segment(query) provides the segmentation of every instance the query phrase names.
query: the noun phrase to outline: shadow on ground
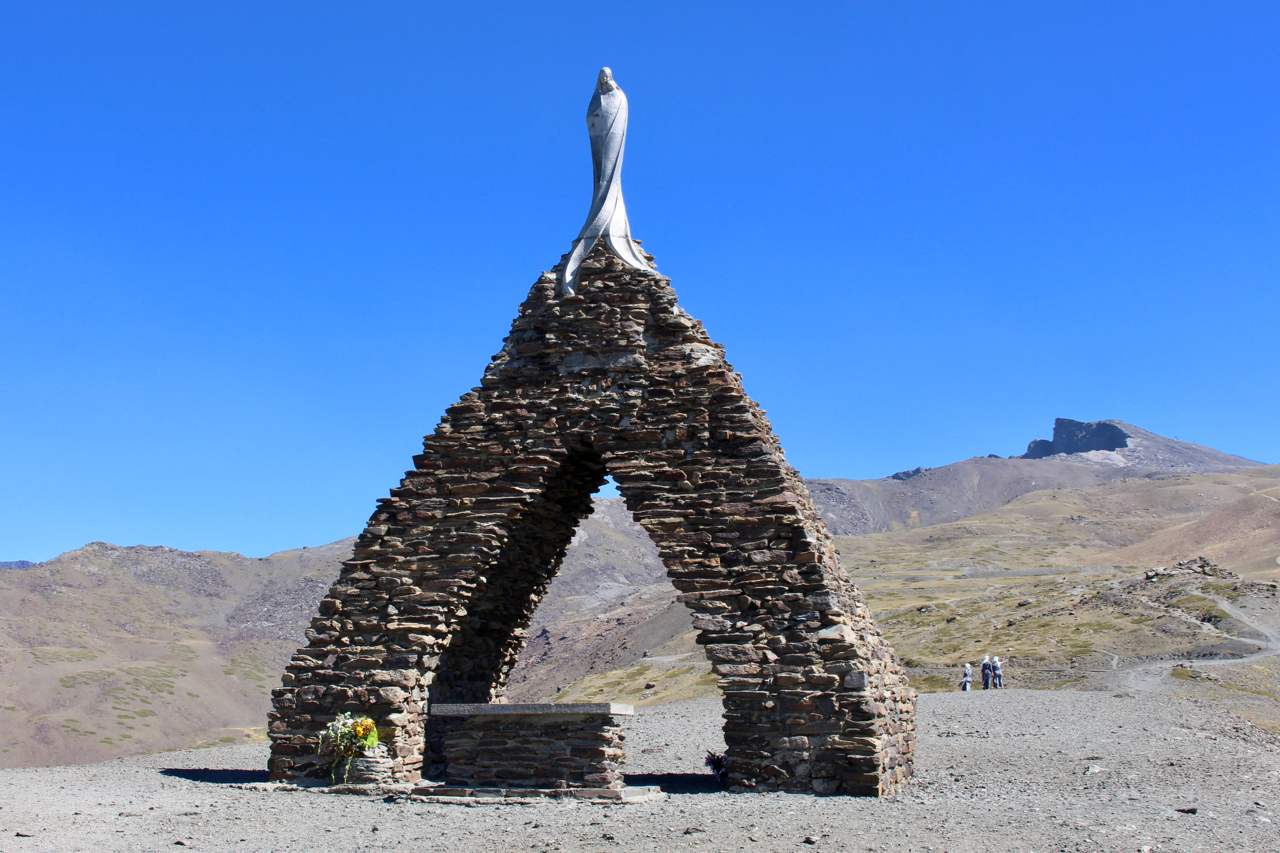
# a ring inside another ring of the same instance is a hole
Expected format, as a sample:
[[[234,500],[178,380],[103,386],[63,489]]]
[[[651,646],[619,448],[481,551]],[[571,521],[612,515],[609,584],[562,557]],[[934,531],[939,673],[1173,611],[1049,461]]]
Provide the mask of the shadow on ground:
[[[666,794],[700,794],[721,792],[725,787],[708,774],[674,773],[660,773],[658,774],[625,774],[625,781],[628,786],[659,786]]]
[[[709,774],[673,773],[653,774],[627,774],[624,779],[629,786],[658,786],[667,794],[702,794],[723,791],[724,787]],[[167,768],[160,771],[162,775],[200,783],[222,785],[264,782],[269,781],[269,772],[265,770],[198,768]]]
[[[167,768],[160,771],[162,775],[184,779],[190,781],[211,784],[243,784],[269,781],[269,772],[264,770],[223,769],[203,768]]]

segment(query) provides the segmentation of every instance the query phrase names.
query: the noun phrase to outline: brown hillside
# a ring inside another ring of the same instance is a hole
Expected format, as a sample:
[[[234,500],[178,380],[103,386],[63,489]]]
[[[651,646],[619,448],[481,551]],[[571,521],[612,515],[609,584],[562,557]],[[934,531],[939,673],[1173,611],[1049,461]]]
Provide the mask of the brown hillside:
[[[940,467],[875,480],[818,479],[805,481],[831,531],[837,535],[855,535],[921,527],[958,520],[1005,504],[1016,497],[1037,490],[1094,486],[1126,475],[1124,468],[1108,468],[1057,459],[1016,459],[976,458]]]
[[[121,755],[259,736],[264,730],[269,694],[290,654],[305,643],[303,632],[355,541],[349,538],[322,547],[289,550],[254,560],[235,553],[186,552],[164,547],[91,544],[30,568],[0,570],[0,721],[12,735],[0,741],[0,768],[90,762]],[[553,589],[535,615],[525,669],[531,680],[551,691],[589,673],[610,669],[679,634],[682,627],[654,617],[672,591],[654,547],[616,499],[597,501],[597,511],[583,523]],[[626,626],[602,616],[619,608]],[[538,656],[562,636],[551,655]]]
[[[0,746],[0,767],[96,761],[119,755],[245,738],[264,725],[269,693],[287,656],[299,642],[303,624],[336,574],[338,561],[350,552],[351,539],[318,548],[289,551],[256,560],[232,553],[186,552],[168,548],[94,543],[28,569],[0,571],[0,718],[10,736]]]
[[[1246,496],[1201,519],[1165,530],[1138,544],[1111,552],[1108,557],[1124,564],[1168,565],[1193,555],[1203,555],[1243,576],[1256,580],[1280,580],[1280,489],[1273,489]]]

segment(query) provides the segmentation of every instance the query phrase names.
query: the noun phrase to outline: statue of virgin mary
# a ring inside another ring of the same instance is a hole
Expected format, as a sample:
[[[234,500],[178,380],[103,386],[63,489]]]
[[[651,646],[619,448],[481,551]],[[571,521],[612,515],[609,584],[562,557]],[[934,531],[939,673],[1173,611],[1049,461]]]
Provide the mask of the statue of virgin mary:
[[[592,205],[586,223],[576,239],[560,274],[559,289],[561,295],[571,295],[577,291],[581,264],[602,237],[614,255],[631,267],[647,270],[652,268],[630,235],[620,179],[628,117],[627,97],[613,79],[610,68],[606,67],[600,70],[597,86],[589,105],[587,117],[594,171],[594,192]]]

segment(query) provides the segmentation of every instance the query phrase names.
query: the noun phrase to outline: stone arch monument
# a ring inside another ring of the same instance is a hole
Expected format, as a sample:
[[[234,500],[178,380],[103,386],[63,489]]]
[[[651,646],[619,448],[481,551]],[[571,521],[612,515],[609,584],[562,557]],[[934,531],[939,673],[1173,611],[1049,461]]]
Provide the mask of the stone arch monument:
[[[322,774],[328,765],[316,753],[318,731],[339,712],[350,711],[375,718],[400,782],[419,779],[429,747],[430,704],[499,702],[534,609],[556,573],[579,521],[591,512],[591,496],[611,475],[632,514],[654,540],[723,690],[728,782],[733,789],[881,795],[903,783],[912,772],[915,692],[839,561],[833,541],[764,415],[702,325],[679,307],[670,283],[630,237],[619,179],[627,115],[625,98],[605,68],[588,112],[597,187],[589,220],[556,271],[540,276],[480,383],[449,408],[400,483],[378,506],[307,632],[308,646],[295,653],[272,700],[270,769],[275,780]]]

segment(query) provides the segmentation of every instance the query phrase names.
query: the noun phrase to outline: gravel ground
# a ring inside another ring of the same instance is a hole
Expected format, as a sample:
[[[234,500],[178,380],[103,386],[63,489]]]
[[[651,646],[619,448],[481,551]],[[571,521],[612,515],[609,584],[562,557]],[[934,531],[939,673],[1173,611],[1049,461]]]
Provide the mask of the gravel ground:
[[[894,801],[785,795],[730,795],[714,790],[702,772],[702,755],[718,745],[718,703],[708,699],[644,709],[630,726],[628,767],[632,784],[659,784],[672,795],[662,802],[627,805],[543,802],[532,805],[454,806],[299,792],[259,792],[232,786],[265,778],[265,744],[160,753],[92,765],[0,771],[0,851],[153,851],[183,849],[254,851],[486,851],[798,851],[1204,851],[1280,852],[1280,738],[1212,707],[1166,697],[1014,690],[923,695],[919,704],[921,727],[916,780]]]

